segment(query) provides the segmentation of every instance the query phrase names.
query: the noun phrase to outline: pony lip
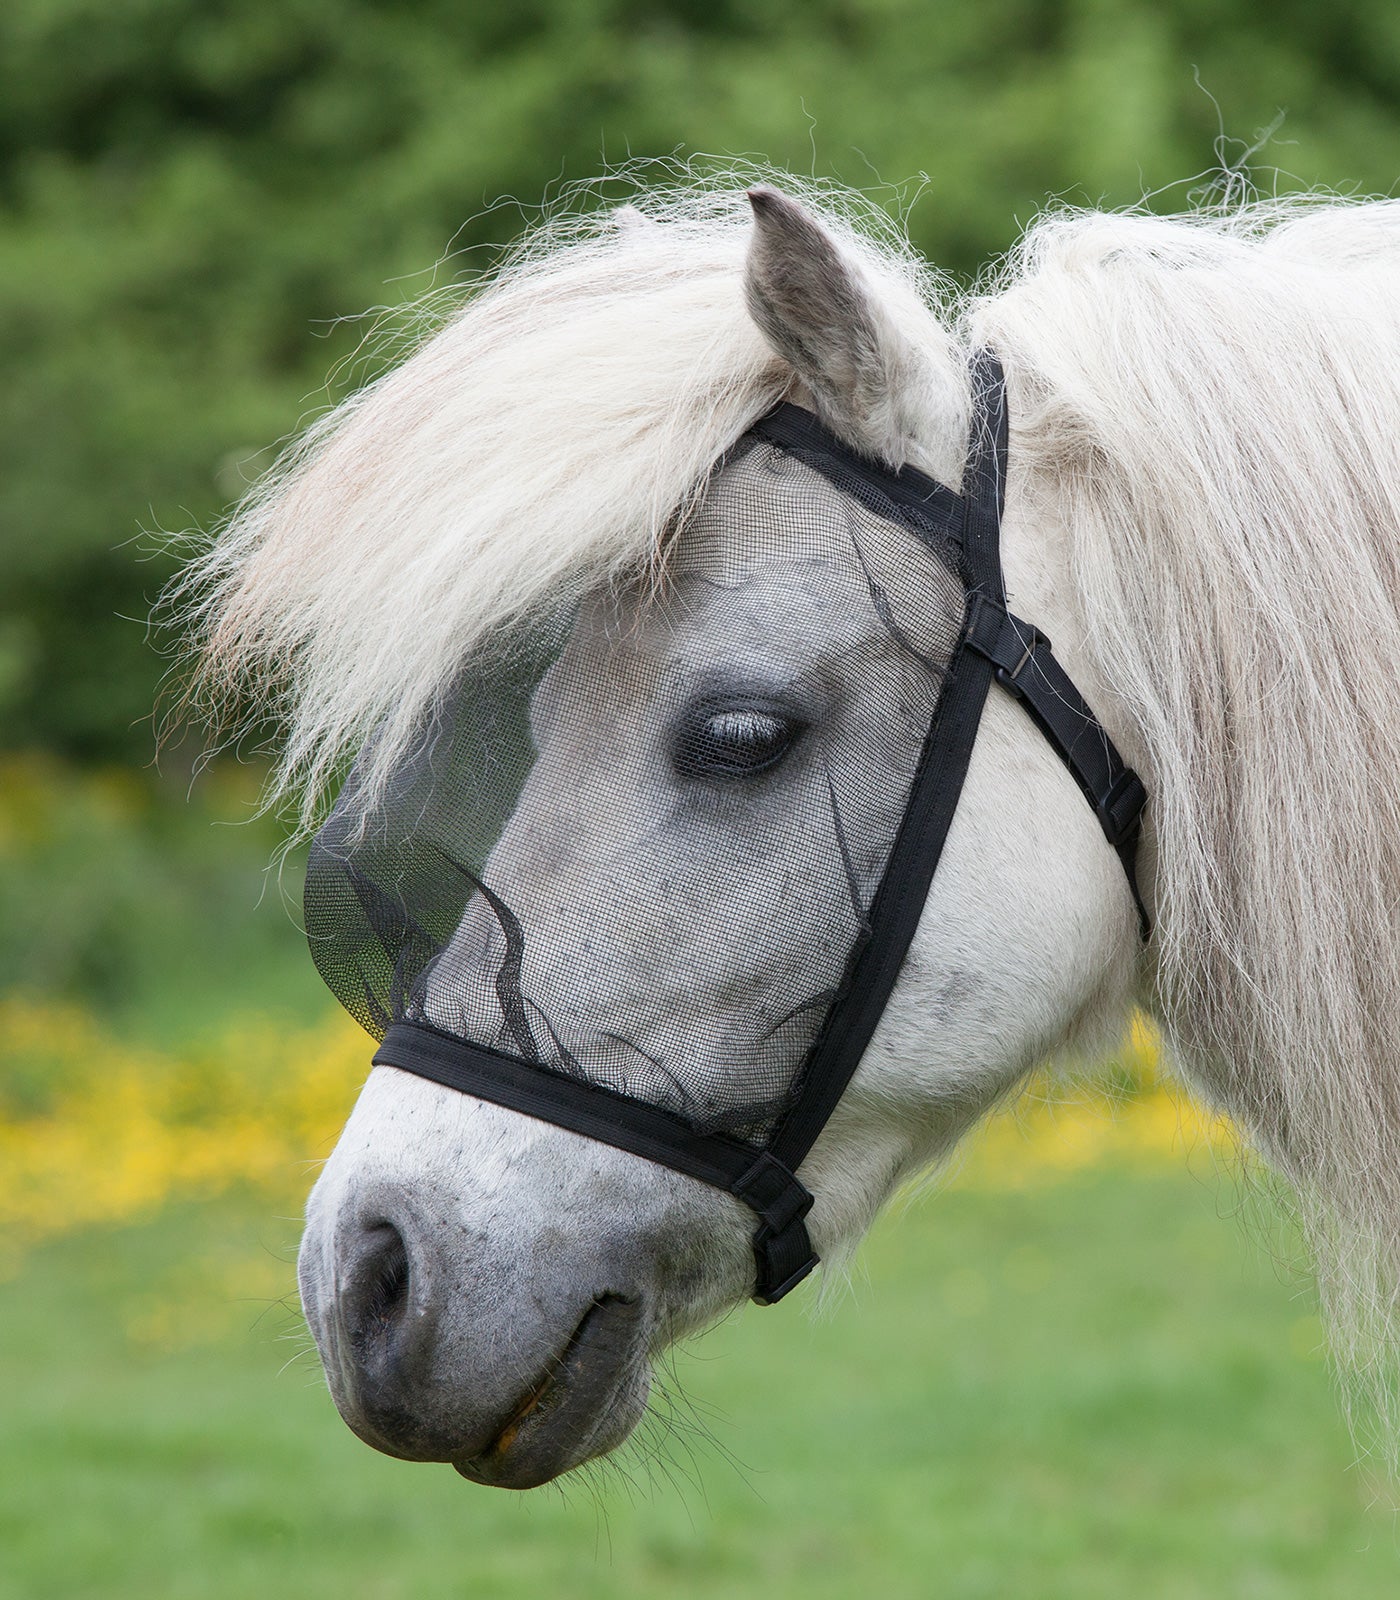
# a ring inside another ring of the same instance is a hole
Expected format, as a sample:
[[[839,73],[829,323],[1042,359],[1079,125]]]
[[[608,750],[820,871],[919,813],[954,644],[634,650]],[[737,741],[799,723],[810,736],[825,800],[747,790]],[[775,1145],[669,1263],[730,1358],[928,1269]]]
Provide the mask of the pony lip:
[[[594,1299],[549,1370],[530,1389],[488,1448],[452,1466],[470,1481],[498,1487],[524,1489],[536,1487],[614,1447],[629,1433],[644,1411],[650,1385],[644,1356],[649,1319],[640,1299],[606,1291]]]

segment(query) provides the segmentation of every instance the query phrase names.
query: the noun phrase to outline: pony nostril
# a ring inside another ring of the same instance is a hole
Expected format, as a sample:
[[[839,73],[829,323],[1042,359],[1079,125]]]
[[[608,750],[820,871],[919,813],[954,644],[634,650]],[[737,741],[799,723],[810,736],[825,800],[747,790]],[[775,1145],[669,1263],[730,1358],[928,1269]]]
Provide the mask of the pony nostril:
[[[359,1251],[352,1265],[342,1303],[345,1326],[357,1362],[363,1367],[379,1366],[391,1348],[404,1321],[409,1302],[411,1283],[410,1263],[403,1236],[397,1227],[386,1220],[367,1226],[359,1240]]]

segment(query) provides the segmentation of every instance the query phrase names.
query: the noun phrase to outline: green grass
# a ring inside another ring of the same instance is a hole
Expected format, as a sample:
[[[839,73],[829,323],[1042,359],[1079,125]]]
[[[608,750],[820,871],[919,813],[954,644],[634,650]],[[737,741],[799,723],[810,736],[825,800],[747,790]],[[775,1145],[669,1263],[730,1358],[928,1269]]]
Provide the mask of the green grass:
[[[1307,1300],[1220,1210],[1214,1186],[1182,1172],[1164,1177],[1110,1173],[1023,1195],[944,1194],[882,1224],[866,1251],[860,1288],[818,1319],[794,1304],[739,1315],[677,1360],[681,1385],[718,1445],[676,1434],[650,1468],[639,1452],[597,1481],[518,1497],[465,1484],[447,1469],[389,1462],[351,1438],[304,1360],[285,1368],[294,1318],[266,1300],[290,1287],[292,1224],[257,1215],[246,1201],[166,1214],[142,1227],[75,1237],[50,1248],[0,1291],[0,1595],[28,1599],[296,1596],[298,1600],[545,1596],[937,1597],[941,1600],[1250,1600],[1394,1597],[1400,1558],[1390,1513],[1373,1507],[1336,1413]]]

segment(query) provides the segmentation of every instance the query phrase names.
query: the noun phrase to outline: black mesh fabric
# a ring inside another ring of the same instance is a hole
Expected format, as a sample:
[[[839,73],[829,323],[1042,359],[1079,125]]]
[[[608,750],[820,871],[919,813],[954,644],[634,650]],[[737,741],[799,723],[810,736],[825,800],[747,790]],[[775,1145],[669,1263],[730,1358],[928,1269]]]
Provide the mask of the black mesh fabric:
[[[814,1199],[796,1174],[865,1052],[913,938],[961,792],[986,695],[994,681],[1020,702],[1075,778],[1124,868],[1146,939],[1151,928],[1134,867],[1145,791],[1036,629],[1007,611],[999,548],[1008,431],[1002,368],[985,350],[972,363],[973,415],[963,493],[858,458],[807,413],[785,404],[760,421],[719,466],[698,509],[678,530],[657,571],[602,588],[469,667],[419,745],[372,808],[364,805],[356,773],[312,848],[306,884],[306,927],[317,967],[349,1011],[382,1041],[374,1059],[616,1145],[733,1193],[755,1213],[755,1299],[777,1301],[816,1264],[804,1219]]]
[[[760,1150],[802,1090],[804,1065],[870,934],[870,912],[902,822],[965,616],[966,590],[960,567],[961,500],[914,473],[894,478],[824,445],[816,425],[785,407],[747,436],[718,469],[700,506],[677,532],[660,570],[598,591],[465,673],[422,745],[367,816],[354,778],[313,845],[306,885],[306,929],[318,969],[344,1005],[375,1036],[402,1022],[668,1112],[697,1135],[721,1135]]]

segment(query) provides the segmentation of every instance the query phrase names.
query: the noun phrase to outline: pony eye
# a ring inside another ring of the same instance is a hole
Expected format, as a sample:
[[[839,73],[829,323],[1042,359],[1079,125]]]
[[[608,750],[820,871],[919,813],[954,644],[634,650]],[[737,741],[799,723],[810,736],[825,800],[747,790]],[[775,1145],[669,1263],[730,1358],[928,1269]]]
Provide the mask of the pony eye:
[[[803,729],[801,723],[769,707],[699,707],[684,722],[676,742],[674,756],[676,768],[684,777],[745,777],[764,771],[782,759]]]

